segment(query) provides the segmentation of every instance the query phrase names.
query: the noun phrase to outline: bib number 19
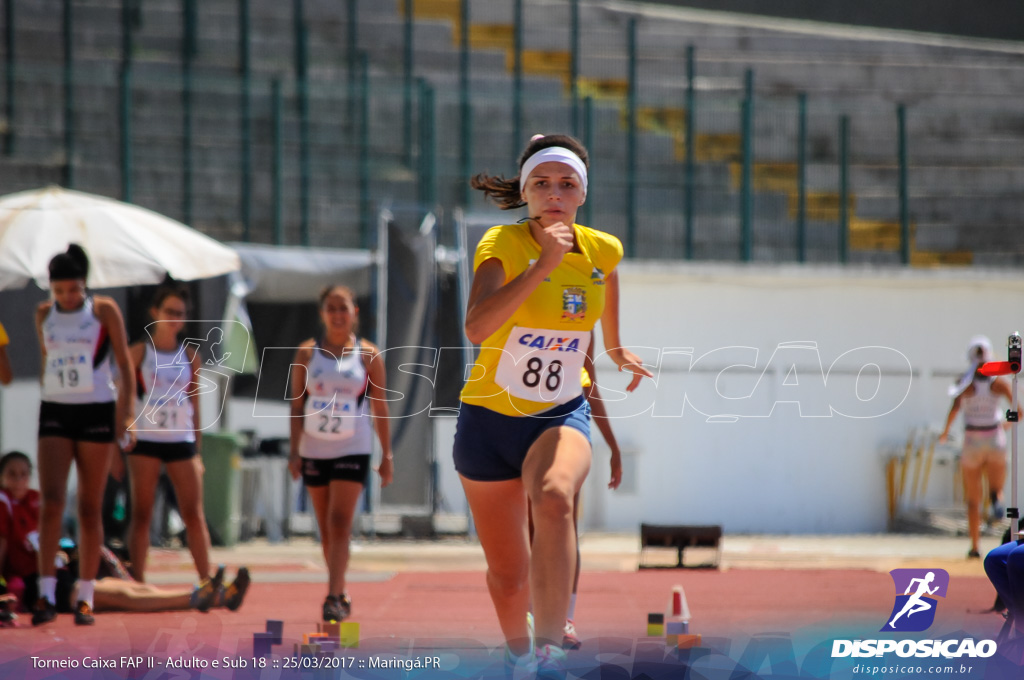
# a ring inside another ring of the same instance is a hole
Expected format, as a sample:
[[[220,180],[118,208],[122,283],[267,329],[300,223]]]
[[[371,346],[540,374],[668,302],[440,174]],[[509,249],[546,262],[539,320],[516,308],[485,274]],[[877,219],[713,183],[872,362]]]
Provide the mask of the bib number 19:
[[[92,364],[87,356],[80,354],[74,354],[66,355],[62,353],[48,358],[46,369],[43,379],[43,391],[45,396],[54,395],[82,394],[90,392],[93,388],[94,375]]]
[[[77,369],[67,369],[66,374],[64,370],[59,370],[57,373],[57,378],[61,388],[74,388],[79,386],[79,375]]]

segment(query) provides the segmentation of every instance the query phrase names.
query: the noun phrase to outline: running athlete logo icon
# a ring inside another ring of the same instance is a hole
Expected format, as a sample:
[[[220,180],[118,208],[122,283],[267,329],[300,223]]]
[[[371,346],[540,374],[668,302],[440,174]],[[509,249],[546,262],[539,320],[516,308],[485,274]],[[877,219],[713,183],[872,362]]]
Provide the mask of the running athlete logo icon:
[[[928,629],[934,621],[937,607],[937,600],[930,596],[946,597],[949,583],[949,574],[943,569],[897,569],[889,572],[893,579],[896,591],[895,604],[887,622],[880,631],[887,632],[919,632]]]

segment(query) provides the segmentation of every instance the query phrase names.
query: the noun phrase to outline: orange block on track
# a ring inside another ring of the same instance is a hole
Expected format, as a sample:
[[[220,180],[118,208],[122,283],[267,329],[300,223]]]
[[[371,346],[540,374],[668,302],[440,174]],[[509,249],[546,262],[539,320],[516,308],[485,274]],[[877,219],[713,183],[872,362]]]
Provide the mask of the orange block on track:
[[[696,648],[701,646],[702,638],[701,634],[683,634],[678,636],[677,641],[677,649],[689,649]]]

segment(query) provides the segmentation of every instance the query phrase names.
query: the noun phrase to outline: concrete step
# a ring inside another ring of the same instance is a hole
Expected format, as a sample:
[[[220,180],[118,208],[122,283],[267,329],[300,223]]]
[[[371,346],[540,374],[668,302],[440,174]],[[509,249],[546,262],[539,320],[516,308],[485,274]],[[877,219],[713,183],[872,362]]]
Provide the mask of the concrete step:
[[[909,209],[912,219],[923,222],[951,222],[967,227],[973,224],[996,224],[1011,225],[1018,220],[1024,205],[1024,194],[976,194],[956,193],[958,194],[911,195],[909,202]],[[857,199],[857,214],[866,217],[882,216],[886,217],[898,214],[898,198],[893,196],[862,196]]]
[[[731,78],[740,81],[749,67],[754,69],[756,91],[769,93],[794,92],[869,91],[901,96],[906,101],[911,101],[921,93],[933,95],[947,93],[961,95],[971,93],[1011,97],[1024,81],[1024,63],[1013,65],[910,63],[906,64],[834,61],[812,55],[788,58],[771,58],[742,52],[730,59],[700,59],[697,72],[702,78],[717,79]],[[685,62],[679,57],[656,52],[643,52],[638,55],[637,71],[641,80],[674,83],[680,88],[686,85]],[[584,52],[579,73],[588,78],[625,78],[628,74],[625,56],[602,49],[592,55]]]

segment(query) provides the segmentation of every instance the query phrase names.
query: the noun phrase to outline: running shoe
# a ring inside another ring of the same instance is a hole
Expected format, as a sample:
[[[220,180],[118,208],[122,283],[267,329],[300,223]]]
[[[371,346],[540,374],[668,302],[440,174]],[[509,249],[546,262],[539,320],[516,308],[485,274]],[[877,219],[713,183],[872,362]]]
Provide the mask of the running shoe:
[[[223,580],[225,572],[225,566],[220,564],[214,576],[205,580],[193,591],[191,604],[196,609],[202,612],[206,612],[217,603],[223,588]]]
[[[322,608],[322,617],[324,622],[331,623],[336,623],[342,621],[344,617],[342,610],[342,604],[340,598],[329,594],[325,599]]]
[[[968,552],[967,557],[969,559],[975,559],[980,558],[980,554],[978,550],[974,549],[972,549]]]
[[[341,621],[351,616],[352,602],[347,594],[343,594],[338,598],[340,605]]]
[[[32,625],[37,626],[51,621],[56,618],[57,613],[55,605],[44,597],[40,597],[37,601],[33,609],[32,620]]]
[[[566,680],[567,676],[565,665],[567,658],[566,652],[561,647],[550,644],[546,644],[536,650],[537,668],[536,680]]]
[[[86,601],[79,600],[76,606],[74,617],[74,623],[77,625],[94,625],[95,621],[92,608]]]
[[[512,653],[506,645],[505,650],[505,665],[509,676],[509,680],[532,680],[536,677],[537,671],[537,660],[533,650],[518,656]]]
[[[17,598],[12,595],[4,595],[0,597],[0,627],[13,627],[17,618],[15,611],[17,604]]]
[[[244,566],[239,568],[234,581],[223,590],[223,600],[224,604],[229,610],[234,611],[238,609],[241,605],[251,581],[247,567]]]
[[[528,678],[532,680],[536,676],[537,665],[534,640],[535,632],[535,626],[532,612],[527,612],[526,618],[529,647],[526,653],[519,655],[513,654],[506,644],[505,649],[505,665],[512,675],[512,680],[523,680]]]
[[[1003,505],[997,501],[992,503],[990,510],[990,523],[996,523],[1006,518],[1005,509]]]
[[[562,644],[562,648],[565,650],[576,650],[581,648],[581,642],[577,635],[573,620],[571,619],[566,619]]]

